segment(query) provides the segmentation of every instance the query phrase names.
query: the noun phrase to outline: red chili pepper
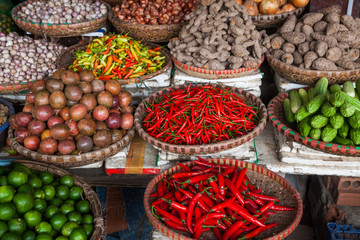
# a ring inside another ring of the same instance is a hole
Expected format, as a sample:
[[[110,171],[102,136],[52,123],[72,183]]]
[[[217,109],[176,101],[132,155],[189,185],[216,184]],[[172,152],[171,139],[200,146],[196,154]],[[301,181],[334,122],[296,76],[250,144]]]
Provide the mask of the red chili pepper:
[[[161,46],[159,46],[153,49],[151,50],[153,51],[157,51],[161,49]]]
[[[268,203],[260,208],[259,212],[262,213],[263,213],[270,209],[274,204],[274,202],[268,202]]]
[[[209,178],[208,181],[209,184],[212,188],[216,194],[219,194],[220,192],[219,188],[216,182],[213,178]]]
[[[128,79],[132,74],[134,71],[134,69],[130,69],[128,73],[124,76],[124,79]]]
[[[289,207],[277,205],[274,205],[270,207],[271,210],[280,211],[290,211],[295,210],[297,209],[293,207]]]
[[[213,212],[216,212],[226,207],[227,207],[233,203],[235,199],[235,197],[234,197],[230,198],[230,199],[219,204],[211,208],[212,213]]]
[[[184,225],[180,224],[177,223],[167,219],[165,219],[164,222],[167,226],[173,229],[185,232],[187,232],[187,228]]]
[[[179,162],[177,163],[182,169],[183,170],[186,172],[191,172],[190,168],[187,166]]]
[[[154,209],[155,208],[156,210],[163,218],[168,219],[172,221],[181,225],[182,223],[180,219],[172,215],[166,211],[163,210],[158,207],[159,206],[154,205],[152,208]]]
[[[277,225],[279,223],[275,223],[268,225],[264,227],[259,227],[251,232],[247,234],[243,237],[238,239],[238,240],[242,240],[249,239],[256,237],[258,234],[271,228]]]
[[[127,49],[126,52],[129,57],[132,63],[133,61],[134,63],[134,57],[130,51],[131,50]]]
[[[243,168],[239,174],[235,182],[235,185],[238,190],[243,180],[245,175],[246,175],[247,169],[248,168]]]
[[[238,221],[232,225],[224,234],[222,237],[222,240],[227,240],[231,237],[234,232],[238,230],[242,225],[243,227],[244,221]]]
[[[190,177],[194,176],[199,175],[210,172],[212,169],[213,168],[209,168],[203,171],[189,172],[182,172],[176,173],[172,175],[172,178],[177,179],[177,178]]]
[[[113,75],[101,76],[98,78],[101,80],[109,80],[116,76],[115,74],[111,74]]]
[[[187,207],[175,201],[170,200],[163,198],[161,198],[161,199],[171,205],[169,206],[177,210],[181,211],[186,212],[188,211]]]
[[[211,174],[209,174],[205,173],[205,174],[194,176],[190,178],[183,182],[181,183],[183,184],[187,183],[188,184],[194,184],[201,181],[206,180],[214,174],[209,173]]]
[[[234,195],[239,201],[242,206],[244,204],[244,200],[241,194],[233,183],[228,178],[224,178],[224,180],[225,184]]]
[[[228,206],[230,209],[234,211],[241,216],[250,222],[258,226],[264,227],[265,225],[262,223],[257,219],[248,213],[245,209],[238,205],[234,203],[233,204]]]
[[[188,209],[187,215],[186,218],[186,225],[190,233],[194,233],[191,222],[192,222],[192,216],[195,205],[200,198],[201,198],[202,194],[202,192],[199,192],[194,196],[190,202]]]
[[[220,187],[219,191],[221,196],[225,196],[225,182],[224,178],[222,174],[220,174],[218,175],[218,179],[219,189]]]
[[[248,192],[247,193],[247,194],[256,198],[267,201],[280,201],[277,198],[269,196],[258,194],[250,191]]]
[[[217,239],[222,239],[222,236],[219,230],[220,229],[215,228],[211,229],[213,230],[214,234],[215,235]]]
[[[101,54],[105,55],[109,53],[110,48],[112,44],[112,41],[109,41],[106,51],[105,51]]]

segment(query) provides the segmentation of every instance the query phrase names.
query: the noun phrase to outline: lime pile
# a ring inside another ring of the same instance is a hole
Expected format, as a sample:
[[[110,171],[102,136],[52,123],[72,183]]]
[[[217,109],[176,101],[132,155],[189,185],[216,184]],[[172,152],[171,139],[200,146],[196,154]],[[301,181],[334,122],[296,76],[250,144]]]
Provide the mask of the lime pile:
[[[19,164],[13,164],[8,168],[0,167],[0,240],[81,240],[90,239],[94,229],[93,222],[93,216],[90,209],[90,202],[83,199],[83,190],[81,187],[74,185],[74,180],[72,176],[66,175],[58,178],[47,172],[40,172],[34,171],[23,165]]]

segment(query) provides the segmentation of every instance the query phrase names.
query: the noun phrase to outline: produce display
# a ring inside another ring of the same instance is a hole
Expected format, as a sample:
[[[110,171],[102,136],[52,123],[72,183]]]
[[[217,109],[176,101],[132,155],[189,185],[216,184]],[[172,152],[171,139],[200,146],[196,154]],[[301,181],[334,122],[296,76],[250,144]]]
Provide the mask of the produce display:
[[[143,24],[157,25],[168,24],[175,24],[184,22],[184,17],[195,9],[198,1],[196,0],[181,1],[179,0],[137,0],[124,0],[121,5],[119,4],[112,8],[114,12],[114,16],[120,20],[125,22]]]
[[[0,32],[4,33],[8,33],[12,32],[15,28],[15,25],[10,15],[4,13],[0,13]]]
[[[161,48],[160,46],[152,49],[146,46],[141,42],[137,41],[126,35],[108,35],[101,38],[95,39],[86,47],[86,50],[80,50],[75,53],[75,61],[69,67],[69,69],[76,71],[84,69],[89,69],[93,72],[95,76],[101,80],[118,79],[129,79],[143,76],[158,71],[165,65],[165,56],[159,51]]]
[[[183,171],[175,173],[168,177],[163,179],[158,183],[156,192],[151,195],[153,202],[151,203],[152,213],[166,225],[170,228],[178,231],[190,233],[192,238],[197,239],[201,237],[204,239],[220,239],[224,240],[233,239],[249,239],[256,238],[260,233],[268,230],[277,225],[277,222],[269,224],[265,223],[269,216],[274,214],[278,211],[292,211],[297,209],[293,207],[278,205],[279,199],[262,194],[262,189],[257,188],[248,177],[246,168],[241,169],[226,165],[210,163],[198,157],[200,159],[194,161],[196,165],[191,168],[183,164],[179,163]]]
[[[259,121],[258,112],[258,105],[246,103],[243,98],[228,90],[224,90],[214,86],[194,86],[190,84],[187,88],[173,91],[145,104],[147,115],[144,117],[142,125],[146,133],[159,140],[171,144],[176,144],[197,145],[214,143],[239,137],[247,133],[256,127]]]
[[[190,66],[194,66],[202,68],[215,70],[234,69],[253,67],[261,63],[262,56],[270,45],[270,40],[264,31],[258,32],[249,16],[245,7],[236,3],[236,1],[230,0],[215,1],[209,5],[199,4],[195,10],[184,18],[190,22],[182,28],[178,39],[172,39],[168,45],[171,51],[172,56],[177,60]]]
[[[1,180],[0,193],[0,236],[2,240],[48,239],[59,239],[81,240],[90,239],[94,230],[93,217],[88,200],[84,200],[83,189],[79,186],[75,185],[73,177],[68,174],[58,178],[49,172],[42,172],[31,170],[26,166],[19,164],[13,164],[8,168],[0,167],[0,176]]]
[[[50,0],[48,1],[34,1],[22,6],[16,14],[19,18],[28,21],[36,23],[57,24],[68,24],[81,22],[88,21],[94,19],[99,19],[107,14],[107,6],[99,1],[83,0]]]
[[[271,40],[271,45],[270,52],[273,57],[278,59],[287,64],[296,66],[303,69],[308,69],[324,71],[351,70],[360,68],[360,18],[354,18],[348,15],[340,15],[341,7],[336,5],[316,12],[308,13],[299,19],[295,16],[291,16],[276,33],[270,36]]]
[[[26,95],[26,102],[23,111],[12,116],[9,121],[14,133],[15,140],[22,144],[27,148],[33,151],[37,151],[43,154],[52,155],[57,153],[61,155],[80,154],[107,147],[123,138],[127,132],[133,125],[133,108],[130,104],[132,100],[132,96],[129,92],[121,90],[121,86],[117,80],[110,80],[105,83],[94,76],[92,72],[88,70],[84,70],[78,73],[68,70],[61,69],[56,72],[47,80],[39,80],[33,83],[31,88],[31,92]]]
[[[9,107],[5,105],[0,103],[0,126],[1,126],[8,120],[9,112]]]
[[[360,78],[356,83],[356,89],[354,83],[349,81],[345,82],[342,87],[337,84],[328,86],[328,82],[326,78],[321,78],[316,84],[316,86],[308,89],[291,90],[289,94],[289,98],[285,99],[283,104],[286,121],[290,123],[297,123],[298,130],[302,136],[327,142],[333,142],[342,145],[352,145],[350,146],[360,145],[360,103],[359,99],[360,91]]]
[[[20,36],[16,33],[10,33],[8,34],[0,33],[0,84],[14,84],[24,82],[28,82],[42,79],[52,73],[56,70],[55,62],[58,55],[66,48],[61,45],[50,42],[39,40],[35,40],[29,37],[24,36]]]
[[[251,15],[260,15],[258,14],[267,15],[278,14],[286,12],[288,12],[296,10],[296,8],[301,8],[306,6],[309,2],[309,0],[255,0],[244,0],[244,2],[241,0],[236,0],[239,4],[243,4],[246,8],[250,16]]]

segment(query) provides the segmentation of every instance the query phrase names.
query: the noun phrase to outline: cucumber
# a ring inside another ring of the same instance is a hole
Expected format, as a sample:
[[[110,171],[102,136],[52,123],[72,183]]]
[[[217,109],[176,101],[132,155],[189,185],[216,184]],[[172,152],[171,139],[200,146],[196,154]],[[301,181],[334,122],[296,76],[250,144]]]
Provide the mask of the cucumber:
[[[335,92],[330,95],[330,99],[329,100],[331,104],[335,107],[340,107],[344,104],[345,100],[345,96],[348,96],[350,98],[355,99],[351,97],[345,93],[341,91],[336,91],[338,92]],[[351,103],[350,101],[349,103]]]
[[[330,117],[336,114],[336,108],[333,106],[328,102],[327,102],[323,104],[321,108],[321,112],[324,116],[329,117]]]
[[[358,94],[359,93],[355,92],[355,99],[359,99],[358,100],[360,99]]]
[[[323,128],[321,136],[321,139],[326,142],[331,142],[336,137],[337,133],[337,129],[335,129],[329,124]]]
[[[348,135],[350,128],[350,126],[346,120],[345,119],[344,123],[341,128],[338,129],[338,135],[343,138],[346,138]]]
[[[343,88],[343,92],[347,93],[349,96],[354,97],[355,97],[355,92],[354,83],[351,81],[346,81],[345,83],[344,81]]]
[[[313,88],[309,88],[308,91],[308,101],[311,101],[315,96],[315,89],[312,87]]]
[[[354,106],[346,101],[345,102],[340,108],[340,112],[343,117],[350,117],[355,113],[356,109]]]
[[[326,92],[325,90],[325,94],[321,94],[316,96],[311,101],[310,100],[306,106],[307,109],[309,113],[314,113],[325,103],[327,99],[326,98]]]
[[[335,129],[338,129],[342,127],[344,123],[344,117],[339,114],[335,114],[335,115],[329,118],[330,125]]]
[[[295,112],[300,108],[302,104],[300,95],[298,91],[296,90],[291,90],[289,94],[290,101],[291,105],[291,110],[293,113],[297,113]]]
[[[309,134],[309,137],[315,140],[319,140],[321,138],[321,134],[322,130],[319,128],[312,128]]]
[[[336,92],[339,93],[343,98],[345,102],[345,100],[352,105],[359,111],[360,111],[360,100],[357,99],[352,97],[347,94],[343,92]]]
[[[293,112],[291,110],[291,102],[289,98],[286,98],[283,103],[283,107],[285,115],[285,117],[286,121],[290,123],[294,123],[295,121],[295,116]]]
[[[338,135],[333,139],[333,142],[341,145],[345,145],[354,146],[354,145],[353,141],[347,138],[343,138]]]
[[[309,134],[311,130],[310,119],[308,116],[307,118],[306,118],[301,121],[300,122],[297,126],[300,134],[305,137],[307,137]]]
[[[328,124],[329,120],[328,118],[322,115],[316,115],[311,118],[310,123],[312,128],[322,128],[326,126]]]
[[[295,119],[298,123],[299,122],[305,118],[311,115],[312,114],[308,112],[305,105],[302,105],[295,114]]]
[[[317,82],[314,89],[315,97],[318,95],[326,94],[326,93],[328,86],[328,79],[325,77],[321,78],[317,81]]]
[[[336,92],[337,91],[341,91],[342,89],[342,87],[338,84],[334,84],[330,86],[329,89],[330,93]]]
[[[309,102],[308,95],[307,91],[304,89],[299,89],[299,91],[298,91],[300,95],[301,99],[303,105],[307,104]]]

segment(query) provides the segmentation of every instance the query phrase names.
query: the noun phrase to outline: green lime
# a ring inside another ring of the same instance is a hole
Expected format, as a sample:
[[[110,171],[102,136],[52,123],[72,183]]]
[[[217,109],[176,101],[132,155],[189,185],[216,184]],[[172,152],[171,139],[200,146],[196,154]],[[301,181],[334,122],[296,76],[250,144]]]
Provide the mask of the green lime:
[[[70,199],[77,200],[78,200],[82,199],[83,189],[81,187],[77,186],[73,186],[72,188],[71,186],[70,193]]]
[[[11,202],[15,194],[15,190],[12,186],[8,185],[4,186],[1,186],[0,189],[0,203],[2,203]]]
[[[14,204],[12,203],[3,203],[1,204],[0,205],[0,220],[5,221],[7,221],[11,219],[15,216],[16,212],[16,208]]]
[[[45,211],[44,215],[46,219],[50,219],[54,214],[60,211],[60,210],[57,206],[51,205],[47,207]]]
[[[61,199],[56,197],[54,198],[50,201],[51,206],[52,205],[54,205],[60,207],[63,203],[64,201]]]
[[[93,224],[93,215],[89,214],[85,214],[83,217],[82,224]]]
[[[11,165],[11,169],[14,170],[21,171],[27,173],[28,175],[31,174],[31,170],[26,166],[18,163],[14,163]]]
[[[46,222],[42,221],[44,222],[40,222],[35,228],[35,232],[38,233],[50,233],[52,229],[51,225],[49,224],[51,223]]]
[[[8,231],[8,227],[6,223],[2,221],[0,221],[0,238]]]
[[[74,205],[68,204],[63,204],[61,207],[61,212],[65,214],[67,214],[71,212],[75,211],[75,209]]]
[[[28,183],[34,188],[41,188],[42,186],[42,182],[40,178],[33,174],[29,176],[29,178]]]
[[[24,218],[28,227],[31,228],[35,227],[36,226],[41,223],[42,217],[42,216],[40,212],[36,210],[30,210],[24,214]]]
[[[26,172],[15,170],[14,170],[10,172],[8,176],[8,183],[16,188],[26,183],[27,183],[28,179],[28,174]]]
[[[68,237],[64,236],[60,236],[55,239],[56,240],[69,240]]]
[[[68,221],[75,222],[78,224],[80,224],[82,221],[82,215],[78,212],[71,212],[67,214],[68,220]]]
[[[34,240],[36,239],[36,235],[35,232],[28,230],[30,231],[25,231],[27,232],[23,233],[22,238],[24,240]]]
[[[93,224],[86,224],[82,225],[82,227],[86,233],[86,234],[88,237],[92,236],[94,229],[94,228]]]
[[[61,231],[62,235],[66,236],[70,236],[70,235],[73,230],[74,229],[79,227],[79,225],[74,222],[68,222],[63,225],[65,226],[63,226]]]
[[[60,231],[64,224],[68,221],[66,215],[62,213],[59,212],[55,214],[50,218],[50,222],[53,228],[54,229],[58,231]]]
[[[32,209],[34,205],[34,199],[32,194],[26,193],[18,193],[14,196],[13,201],[14,205],[15,203],[16,208],[19,213],[24,213]]]
[[[33,209],[34,209],[40,212],[41,213],[42,213],[46,210],[47,206],[47,204],[46,200],[42,199],[35,199],[34,201],[34,205]]]
[[[33,194],[34,192],[34,188],[30,185],[27,183],[22,185],[17,189],[17,193],[28,193]]]
[[[53,229],[52,230],[50,233],[51,237],[54,238],[57,236],[58,236],[58,231],[57,231]]]
[[[8,231],[11,232],[16,233],[21,235],[21,234],[25,232],[26,228],[26,223],[24,219],[20,218],[14,218],[7,222],[8,227]]]
[[[4,186],[9,184],[8,183],[7,176],[0,176],[0,186]]]
[[[11,232],[9,232],[5,233],[2,237],[1,240],[22,240],[21,236],[15,233]]]
[[[50,184],[52,183],[54,179],[53,175],[49,172],[42,172],[38,175],[41,180],[43,184]]]
[[[76,210],[81,213],[84,214],[90,212],[90,203],[86,200],[81,200],[77,202],[75,206],[76,206]]]
[[[65,200],[69,198],[69,196],[70,192],[68,187],[64,185],[59,185],[56,189],[56,197],[61,198],[59,199]]]
[[[36,236],[36,240],[53,240],[52,236],[48,233],[41,233]]]
[[[43,192],[44,190],[45,196],[45,200],[49,201],[53,199],[55,197],[56,191],[55,187],[54,187],[50,185],[46,185],[42,187]]]
[[[45,192],[41,189],[35,189],[34,194],[34,198],[43,199],[45,199]]]
[[[66,185],[67,187],[72,188],[70,187],[74,186],[74,178],[71,176],[69,175],[65,175],[61,177],[60,180],[60,184]]]
[[[69,240],[86,240],[87,238],[86,232],[83,229],[79,228],[74,228],[69,237]]]
[[[76,205],[75,204],[75,200],[71,199],[67,199],[67,200],[63,202],[66,204]]]

